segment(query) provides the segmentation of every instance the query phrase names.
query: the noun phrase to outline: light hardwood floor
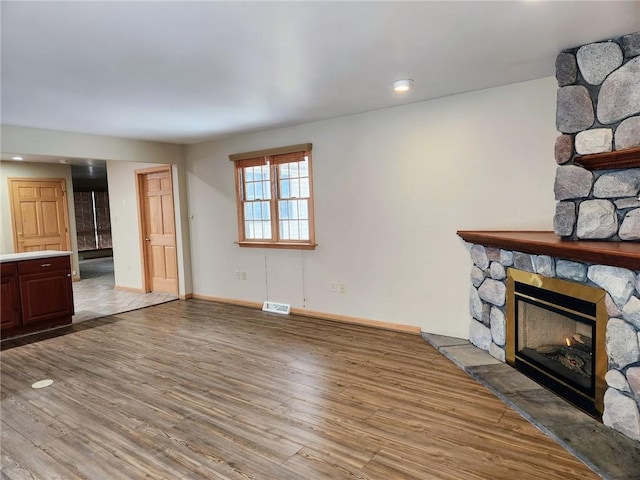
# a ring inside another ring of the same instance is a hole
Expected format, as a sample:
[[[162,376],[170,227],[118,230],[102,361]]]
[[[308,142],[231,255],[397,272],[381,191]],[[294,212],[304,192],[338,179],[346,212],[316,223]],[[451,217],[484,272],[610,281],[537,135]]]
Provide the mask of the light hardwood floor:
[[[325,479],[545,479],[596,479],[596,475],[451,363],[418,336],[301,317],[266,314],[256,310],[195,300],[168,303],[118,315],[118,321],[99,320],[69,334],[1,351],[1,425],[2,479],[75,479]],[[29,385],[46,377],[56,382],[50,387],[34,391]]]

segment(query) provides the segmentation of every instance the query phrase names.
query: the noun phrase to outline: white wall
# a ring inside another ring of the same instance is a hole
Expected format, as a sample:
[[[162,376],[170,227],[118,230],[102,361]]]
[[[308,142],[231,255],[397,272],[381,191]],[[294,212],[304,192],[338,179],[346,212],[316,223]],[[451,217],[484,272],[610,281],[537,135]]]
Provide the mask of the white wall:
[[[77,239],[75,217],[75,213],[71,169],[70,165],[54,164],[28,163],[8,161],[1,161],[0,166],[0,214],[2,219],[0,237],[0,254],[15,253],[15,248],[13,235],[11,209],[8,184],[8,178],[64,178],[66,184],[69,227],[69,234],[73,253],[72,258],[72,269],[79,276]]]
[[[187,185],[193,261],[193,290],[195,294],[260,302],[267,298],[315,311],[418,326],[424,331],[467,338],[469,320],[468,305],[470,262],[465,244],[455,235],[456,229],[528,229],[551,230],[555,203],[553,198],[556,82],[552,77],[357,115],[224,139],[187,147]],[[317,250],[309,251],[238,248],[233,164],[228,159],[229,154],[294,144],[313,142],[313,159]],[[346,294],[329,292],[331,281],[346,283]],[[247,271],[247,280],[235,280],[235,270]]]

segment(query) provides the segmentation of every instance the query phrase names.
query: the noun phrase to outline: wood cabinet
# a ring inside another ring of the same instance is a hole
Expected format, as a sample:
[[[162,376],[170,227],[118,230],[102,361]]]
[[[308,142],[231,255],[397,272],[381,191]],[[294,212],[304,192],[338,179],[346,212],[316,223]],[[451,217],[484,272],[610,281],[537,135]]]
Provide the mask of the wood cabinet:
[[[12,263],[0,264],[0,327],[2,331],[19,326],[21,321],[20,303],[17,268],[17,264]]]
[[[2,263],[1,281],[2,289],[1,319],[0,324],[3,338],[20,334],[32,332],[70,323],[74,312],[70,256],[53,256]]]

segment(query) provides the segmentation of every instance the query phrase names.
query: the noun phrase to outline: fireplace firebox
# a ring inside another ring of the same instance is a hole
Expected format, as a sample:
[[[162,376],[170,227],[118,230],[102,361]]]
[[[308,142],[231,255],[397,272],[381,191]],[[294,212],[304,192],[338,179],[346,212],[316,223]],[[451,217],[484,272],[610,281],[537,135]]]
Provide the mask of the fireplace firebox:
[[[605,342],[607,315],[605,303],[605,291],[598,288],[510,268],[507,277],[507,326],[506,361],[537,382],[553,391],[587,413],[600,418],[603,412],[603,399],[606,386],[604,378],[607,368],[607,360]]]

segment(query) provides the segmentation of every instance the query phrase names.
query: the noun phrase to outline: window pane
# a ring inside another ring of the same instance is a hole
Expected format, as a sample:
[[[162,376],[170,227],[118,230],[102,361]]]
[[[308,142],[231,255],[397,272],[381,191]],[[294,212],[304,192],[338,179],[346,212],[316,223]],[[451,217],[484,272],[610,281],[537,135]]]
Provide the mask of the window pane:
[[[244,206],[244,219],[247,220],[251,220],[253,219],[252,208],[252,204],[248,203],[245,203]]]
[[[254,178],[253,171],[253,167],[247,167],[243,169],[243,174],[245,182],[249,182],[253,181],[253,176]]]
[[[289,239],[289,234],[288,221],[280,221],[279,224],[279,235],[282,240],[286,240]]]
[[[290,221],[289,222],[289,227],[290,239],[293,240],[299,240],[299,234],[298,221],[296,220],[292,220]]]
[[[285,179],[289,177],[289,164],[283,164],[279,165],[279,174],[280,178],[284,178]]]
[[[299,176],[299,172],[298,163],[300,162],[293,162],[288,164],[289,166],[289,176],[293,178],[293,177],[297,177]]]
[[[300,197],[304,198],[308,198],[310,195],[309,183],[309,179],[307,178],[301,178],[300,181]]]
[[[254,222],[255,238],[261,239],[265,238],[263,236],[262,222]]]
[[[261,202],[254,202],[253,204],[252,202],[253,215],[253,219],[258,220],[262,218],[261,213],[262,215]]]
[[[269,222],[262,222],[263,234],[263,238],[266,239],[270,239],[272,238],[271,227],[271,223]]]
[[[300,196],[300,180],[298,179],[294,179],[290,180],[291,183],[290,188],[291,198],[299,198]]]
[[[281,180],[280,183],[280,198],[289,198],[290,196],[290,190],[289,185],[290,187],[290,181],[288,180]]]
[[[263,181],[262,184],[262,190],[263,194],[262,198],[265,199],[269,199],[271,198],[270,183],[269,181]]]
[[[300,221],[299,224],[300,231],[299,234],[301,240],[309,240],[309,222],[307,221]]]
[[[264,180],[269,180],[270,176],[270,169],[268,165],[264,165],[258,168],[262,169],[261,170],[261,179]]]
[[[293,219],[297,219],[299,218],[298,207],[298,202],[294,200],[290,200],[289,202],[289,206],[290,218]]]
[[[299,200],[297,201],[298,209],[298,218],[301,219],[308,219],[308,201],[306,200]]]
[[[279,201],[278,204],[279,210],[278,215],[279,219],[285,220],[284,219],[289,219],[289,214],[288,203],[287,201]]]
[[[255,238],[254,235],[253,226],[253,222],[249,221],[245,221],[245,234],[246,238],[251,239]]]
[[[255,199],[254,188],[254,183],[246,183],[245,186],[245,200],[250,201]]]
[[[270,207],[269,202],[261,202],[262,206],[262,219],[269,220],[270,218]]]
[[[299,176],[302,177],[307,177],[309,176],[308,165],[308,161],[306,156],[305,160],[301,162],[299,162]]]

